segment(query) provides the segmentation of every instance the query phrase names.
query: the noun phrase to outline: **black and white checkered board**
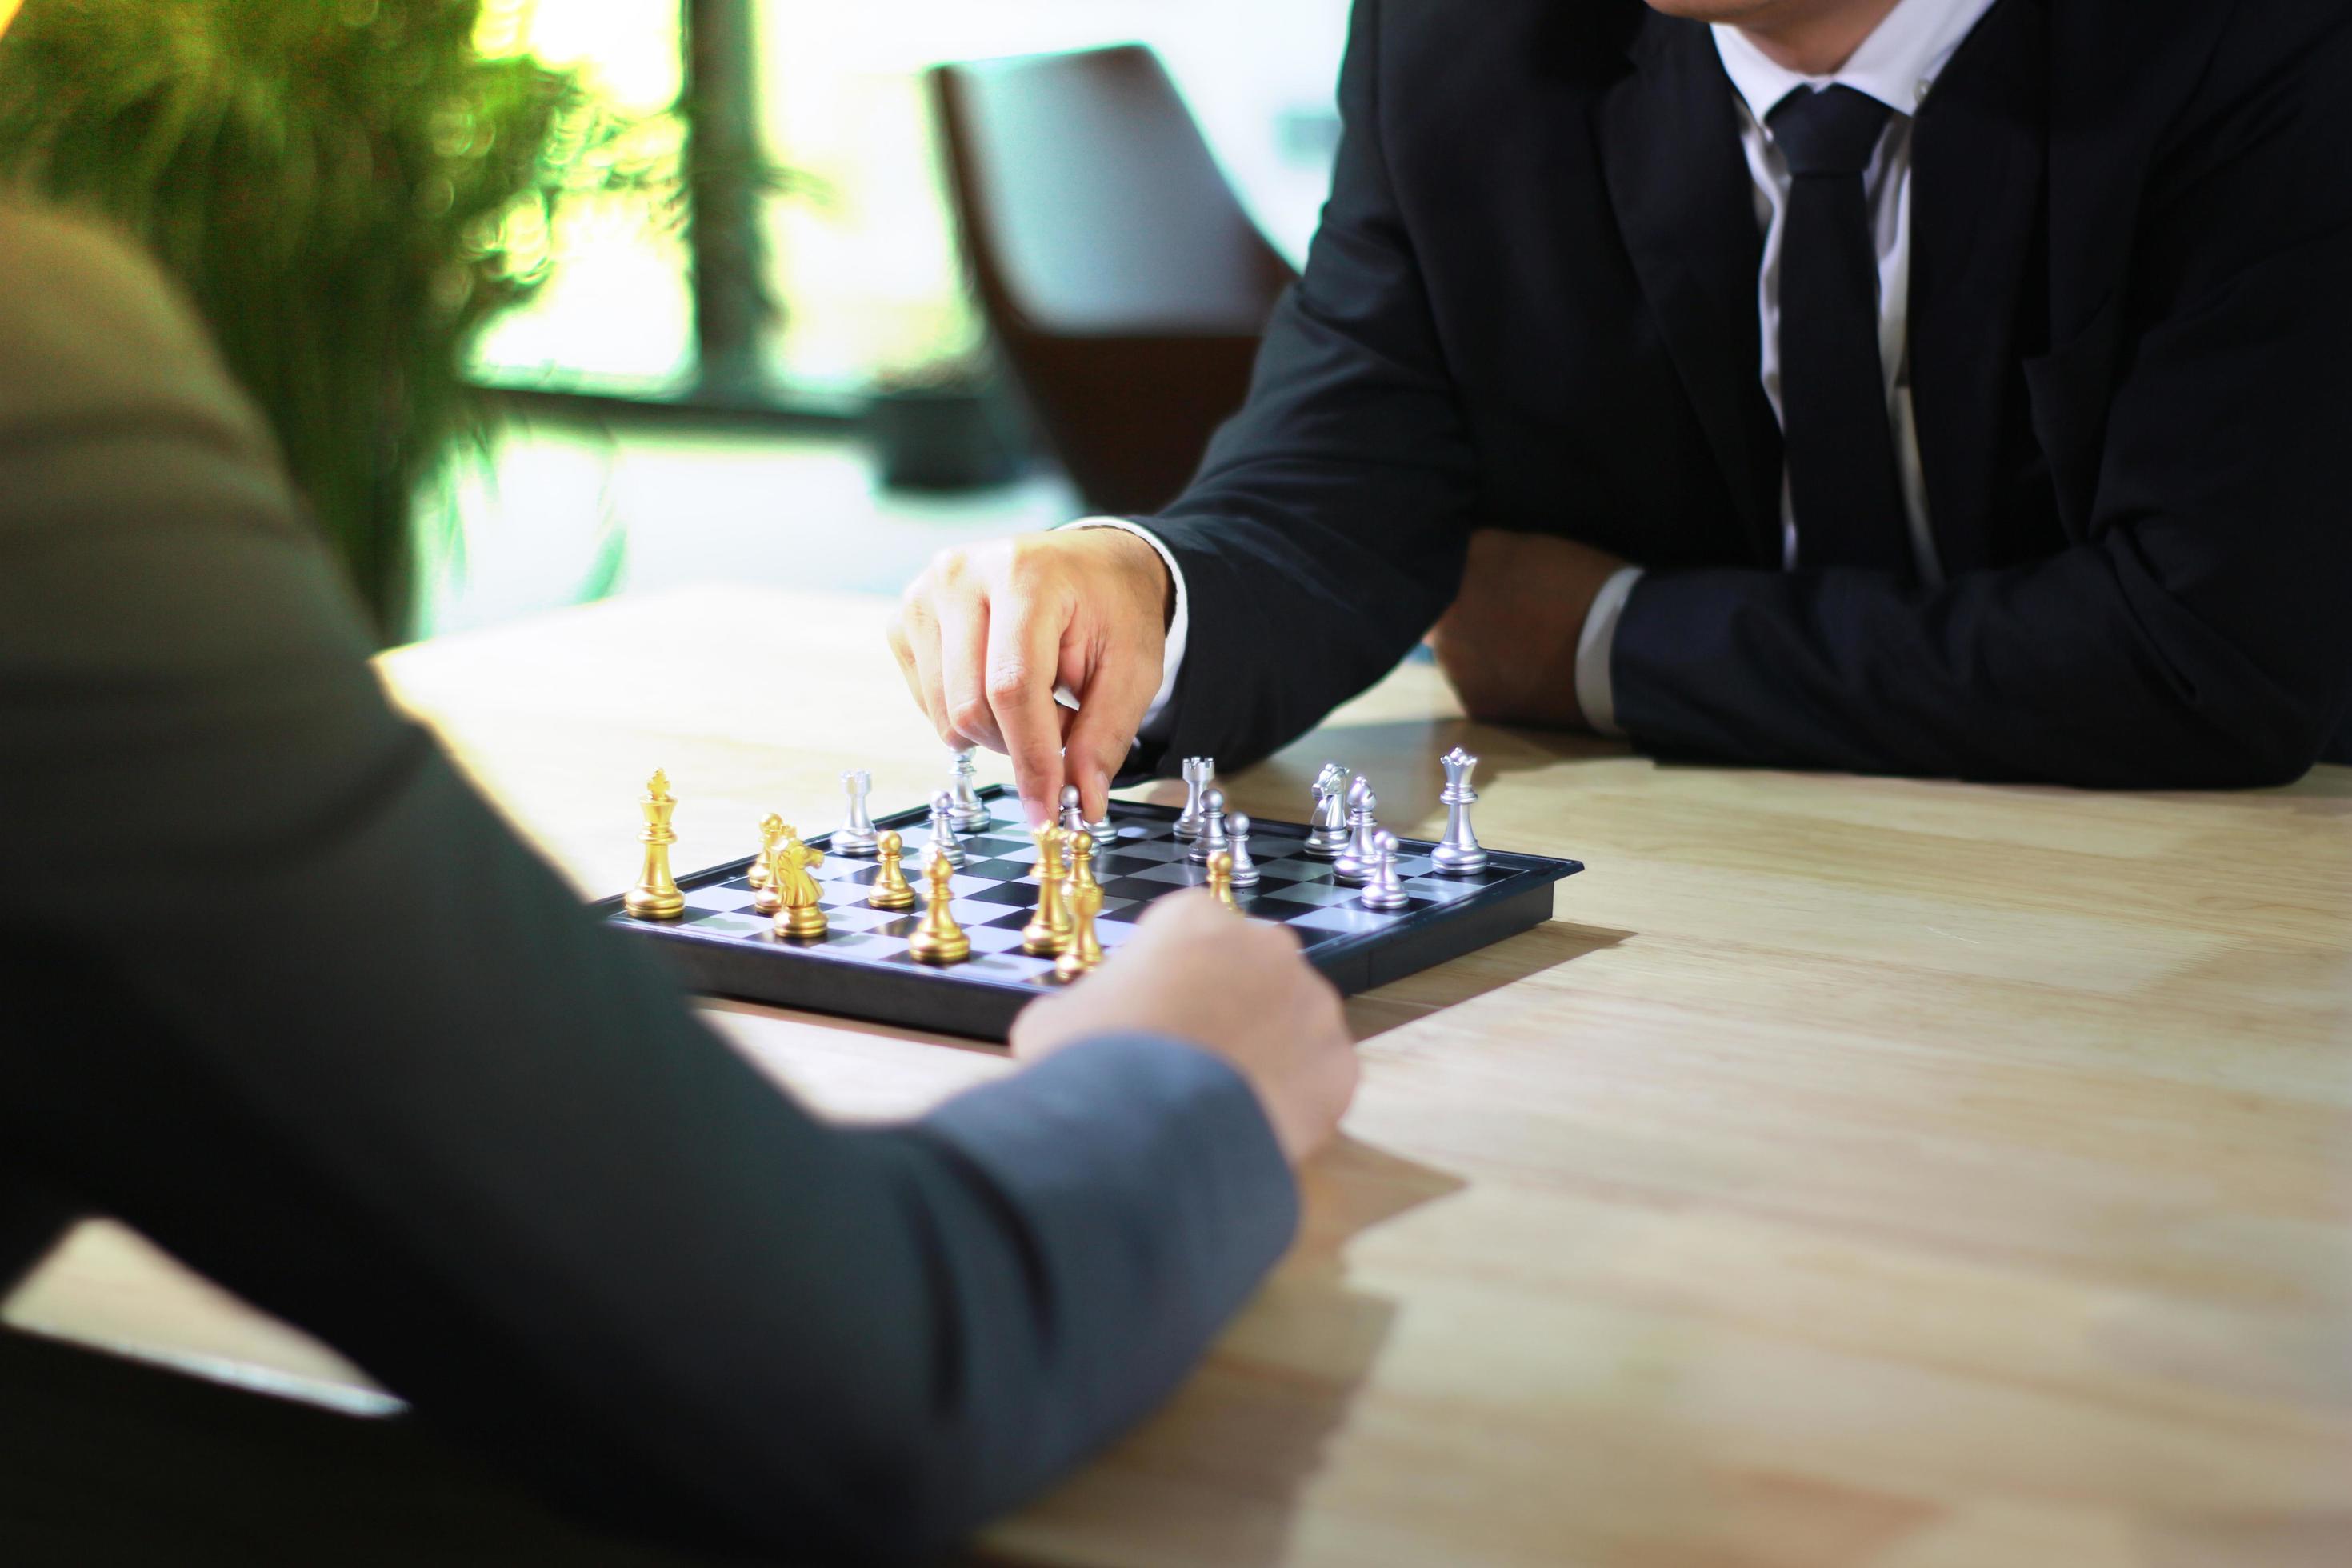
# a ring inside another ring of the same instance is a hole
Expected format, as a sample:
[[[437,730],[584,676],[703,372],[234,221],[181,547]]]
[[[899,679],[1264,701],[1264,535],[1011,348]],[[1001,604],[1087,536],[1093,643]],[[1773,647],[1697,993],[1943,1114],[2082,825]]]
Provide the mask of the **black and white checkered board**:
[[[993,785],[982,792],[1000,822],[962,840],[970,861],[952,881],[953,910],[972,942],[972,960],[943,969],[919,963],[906,951],[919,913],[877,911],[863,902],[877,863],[831,853],[814,873],[823,884],[829,931],[809,942],[775,938],[770,919],[752,912],[749,858],[677,879],[688,908],[678,921],[646,922],[626,916],[617,897],[593,906],[619,927],[661,943],[698,992],[1001,1041],[1026,1003],[1055,987],[1051,961],[1024,954],[1019,935],[1036,903],[1035,844],[1005,805],[1011,792]],[[1412,901],[1402,910],[1378,913],[1362,908],[1356,889],[1334,881],[1329,866],[1304,854],[1305,826],[1255,819],[1250,846],[1263,881],[1235,893],[1246,915],[1288,925],[1313,963],[1347,994],[1366,990],[1490,944],[1550,919],[1553,884],[1584,868],[1579,862],[1491,851],[1489,867],[1470,879],[1434,876],[1426,842],[1403,843],[1398,868]],[[1117,950],[1151,900],[1207,880],[1171,830],[1176,813],[1168,807],[1113,801],[1116,840],[1097,851],[1096,869],[1106,897],[1097,930],[1107,949]],[[919,866],[929,839],[927,809],[880,818],[877,826],[902,833],[908,878],[923,892]]]

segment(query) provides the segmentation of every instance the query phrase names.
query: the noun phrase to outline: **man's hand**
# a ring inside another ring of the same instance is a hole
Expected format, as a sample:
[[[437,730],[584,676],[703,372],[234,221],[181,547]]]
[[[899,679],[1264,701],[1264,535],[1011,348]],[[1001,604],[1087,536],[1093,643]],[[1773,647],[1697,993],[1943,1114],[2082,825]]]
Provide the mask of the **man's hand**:
[[[1090,821],[1105,811],[1110,781],[1119,769],[1160,682],[1172,585],[1165,564],[1149,542],[1118,529],[1091,528],[1041,533],[940,553],[907,591],[889,640],[914,697],[950,747],[985,746],[1010,755],[1029,821],[1052,821],[1064,782],[1077,784]],[[1071,716],[1053,698],[1057,684],[1075,694],[1080,709]]]
[[[1286,1158],[1297,1166],[1331,1138],[1356,1089],[1360,1068],[1335,989],[1301,957],[1296,939],[1282,926],[1241,919],[1200,889],[1155,901],[1134,934],[1101,968],[1072,989],[1033,1005],[1016,1019],[1010,1042],[1016,1057],[1031,1061],[1083,1040],[1118,1033],[1148,1033],[1184,1040],[1230,1061],[1255,1090]]]
[[[1585,722],[1576,694],[1575,658],[1588,613],[1608,578],[1628,563],[1586,545],[1560,538],[1485,530],[1473,533],[1461,595],[1428,637],[1438,661],[1470,716],[1484,721],[1580,728]]]

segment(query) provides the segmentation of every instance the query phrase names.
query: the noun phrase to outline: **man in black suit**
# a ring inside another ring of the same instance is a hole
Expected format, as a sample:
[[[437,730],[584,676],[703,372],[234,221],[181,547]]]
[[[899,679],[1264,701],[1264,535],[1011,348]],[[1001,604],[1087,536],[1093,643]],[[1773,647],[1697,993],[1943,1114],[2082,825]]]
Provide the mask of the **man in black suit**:
[[[1099,975],[1024,1015],[1014,1051],[1034,1065],[908,1126],[842,1131],[813,1121],[697,1020],[638,945],[603,929],[378,689],[357,610],[293,500],[266,430],[159,280],[120,245],[0,206],[0,816],[10,834],[0,931],[0,1295],[77,1214],[119,1215],[207,1275],[331,1342],[410,1400],[433,1429],[483,1447],[575,1508],[667,1536],[809,1561],[915,1555],[1034,1492],[1150,1408],[1174,1385],[1289,1241],[1297,1211],[1291,1167],[1332,1132],[1356,1070],[1336,997],[1282,933],[1195,900],[1172,900]],[[226,1543],[179,1540],[154,1560],[211,1561]],[[111,1537],[71,1548],[76,1560],[121,1560]]]
[[[1386,671],[1424,632],[1474,714],[1621,732],[1658,750],[1738,763],[2133,786],[2281,783],[2352,748],[2352,12],[2336,5],[2266,0],[1358,0],[1339,97],[1346,128],[1331,196],[1303,279],[1270,324],[1250,398],[1170,510],[944,556],[912,587],[894,641],[917,697],[943,733],[1009,750],[1034,811],[1068,772],[1092,802],[1131,753],[1251,758],[1283,743]]]

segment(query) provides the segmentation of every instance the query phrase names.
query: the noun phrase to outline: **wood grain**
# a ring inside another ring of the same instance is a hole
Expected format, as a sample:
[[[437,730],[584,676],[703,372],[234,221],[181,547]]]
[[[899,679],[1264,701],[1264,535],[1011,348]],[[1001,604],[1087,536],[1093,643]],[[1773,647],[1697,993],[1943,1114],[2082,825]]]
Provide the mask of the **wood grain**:
[[[2237,795],[2105,795],[1665,766],[1602,743],[1469,725],[1429,668],[1409,666],[1276,760],[1226,781],[1237,808],[1295,820],[1327,755],[1372,773],[1389,826],[1426,837],[1443,823],[1435,755],[1456,742],[1481,754],[1479,830],[1494,845],[1586,859],[1548,927],[1353,1003],[1369,1070],[1344,1142],[1309,1173],[1307,1229],[1293,1255],[1170,1408],[1059,1491],[991,1533],[982,1552],[1002,1562],[1114,1565],[1781,1565],[1792,1568],[2341,1563],[2352,1560],[2352,770],[2322,769],[2291,789]],[[883,602],[716,589],[597,607],[390,655],[385,678],[587,892],[616,892],[634,875],[634,795],[655,764],[677,783],[681,868],[742,853],[761,813],[829,823],[845,766],[872,770],[877,807],[913,803],[937,784],[940,758],[882,648]],[[350,1381],[335,1357],[179,1278],[120,1233],[87,1232],[8,1305],[10,1321]],[[989,1051],[730,1005],[717,1018],[781,1083],[835,1115],[898,1116],[1006,1069]]]

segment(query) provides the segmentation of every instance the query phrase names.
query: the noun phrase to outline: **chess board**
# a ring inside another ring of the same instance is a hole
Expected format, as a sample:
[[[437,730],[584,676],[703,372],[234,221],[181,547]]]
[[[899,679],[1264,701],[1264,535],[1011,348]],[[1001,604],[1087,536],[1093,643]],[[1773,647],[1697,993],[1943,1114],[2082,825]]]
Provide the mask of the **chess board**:
[[[878,863],[830,852],[818,868],[830,930],[815,940],[780,939],[751,908],[751,857],[676,879],[688,906],[681,919],[653,923],[630,918],[616,897],[593,907],[621,929],[660,945],[695,991],[983,1039],[1003,1040],[1027,1003],[1059,987],[1051,961],[1023,953],[1020,935],[1037,902],[1036,847],[999,784],[980,792],[997,820],[991,827],[960,837],[969,861],[951,881],[952,910],[972,943],[971,960],[943,968],[915,962],[906,949],[920,912],[876,910],[863,901]],[[1234,893],[1244,915],[1283,922],[1298,937],[1307,959],[1345,994],[1370,989],[1493,943],[1551,919],[1554,883],[1582,870],[1581,863],[1491,850],[1486,869],[1464,878],[1435,876],[1428,842],[1404,841],[1397,867],[1411,903],[1388,913],[1363,909],[1356,889],[1335,881],[1329,864],[1305,854],[1306,826],[1254,818],[1249,847],[1263,880]],[[1208,879],[1173,832],[1173,808],[1113,800],[1114,838],[1095,858],[1105,897],[1097,929],[1106,950],[1117,951],[1151,900]],[[922,894],[919,865],[929,838],[928,809],[917,808],[876,821],[904,837],[906,874]]]

